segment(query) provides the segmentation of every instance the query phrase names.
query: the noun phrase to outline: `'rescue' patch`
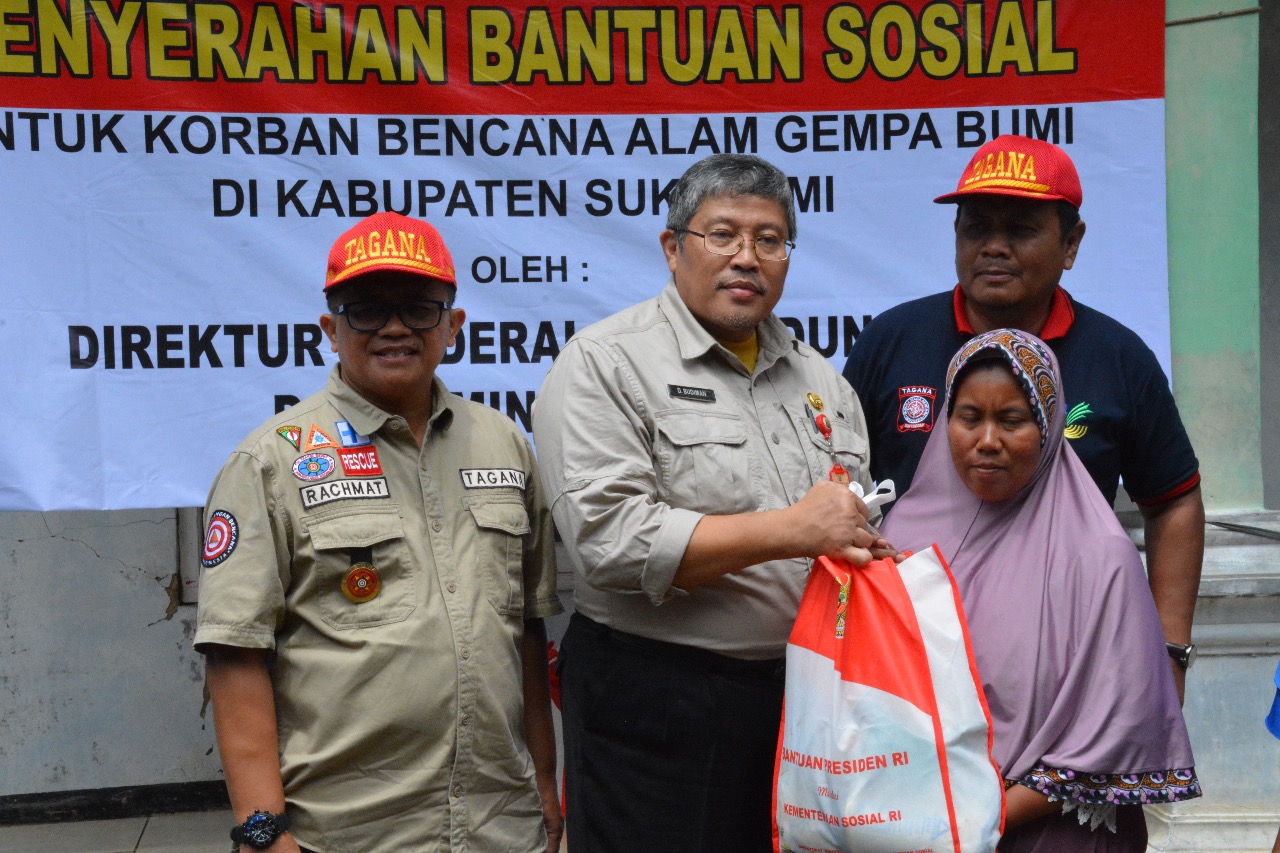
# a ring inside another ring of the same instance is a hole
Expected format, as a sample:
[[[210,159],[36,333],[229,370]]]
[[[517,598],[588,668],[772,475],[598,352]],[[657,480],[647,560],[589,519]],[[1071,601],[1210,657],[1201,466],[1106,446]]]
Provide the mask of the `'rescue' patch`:
[[[325,454],[319,453],[309,453],[300,457],[293,463],[292,470],[296,477],[305,481],[315,481],[323,479],[333,473],[335,466],[333,458]]]
[[[314,424],[311,424],[308,434],[304,450],[311,451],[323,448],[333,448],[338,446],[332,439]]]
[[[937,389],[926,386],[904,386],[899,388],[899,404],[897,424],[897,430],[902,433],[911,432],[930,432],[934,424],[937,394]]]
[[[222,510],[217,510],[210,517],[205,536],[201,562],[203,567],[208,568],[218,565],[230,556],[238,542],[238,525],[232,514]]]
[[[383,474],[375,446],[362,447],[340,448],[338,453],[344,474],[348,476],[375,476]]]
[[[299,491],[303,506],[308,509],[337,500],[346,499],[385,499],[390,497],[385,476],[373,479],[340,480],[330,483],[313,485],[300,488]]]
[[[507,488],[511,487],[525,489],[525,472],[515,469],[493,468],[495,469],[460,469],[460,473],[464,487],[469,489],[490,488]]]

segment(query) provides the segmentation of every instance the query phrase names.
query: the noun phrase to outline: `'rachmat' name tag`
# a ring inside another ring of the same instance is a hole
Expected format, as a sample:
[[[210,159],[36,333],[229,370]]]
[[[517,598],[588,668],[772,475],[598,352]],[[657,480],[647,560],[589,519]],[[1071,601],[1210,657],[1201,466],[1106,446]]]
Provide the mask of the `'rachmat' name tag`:
[[[299,490],[303,505],[307,509],[337,500],[346,499],[354,499],[389,498],[389,491],[385,477],[372,479],[348,479],[304,487]]]

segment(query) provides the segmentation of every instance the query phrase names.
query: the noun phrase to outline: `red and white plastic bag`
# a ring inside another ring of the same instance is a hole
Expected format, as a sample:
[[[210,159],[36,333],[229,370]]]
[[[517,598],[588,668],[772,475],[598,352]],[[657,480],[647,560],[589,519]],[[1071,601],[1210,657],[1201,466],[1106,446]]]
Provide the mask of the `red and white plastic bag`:
[[[1003,829],[1004,804],[1003,783],[991,755],[991,724],[969,641],[958,590],[942,555],[932,547],[896,564],[891,560],[878,560],[862,568],[824,558],[815,561],[787,648],[785,709],[775,773],[774,848],[779,853],[991,853]]]

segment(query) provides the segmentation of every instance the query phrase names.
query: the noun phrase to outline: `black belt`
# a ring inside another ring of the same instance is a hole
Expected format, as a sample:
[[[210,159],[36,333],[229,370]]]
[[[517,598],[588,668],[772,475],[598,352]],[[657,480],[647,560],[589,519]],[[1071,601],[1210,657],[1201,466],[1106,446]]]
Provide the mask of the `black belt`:
[[[643,637],[616,629],[593,620],[576,611],[571,617],[571,622],[590,632],[604,642],[614,642],[643,650],[654,655],[695,665],[711,672],[783,680],[785,676],[785,658],[758,660],[735,658],[700,648]]]

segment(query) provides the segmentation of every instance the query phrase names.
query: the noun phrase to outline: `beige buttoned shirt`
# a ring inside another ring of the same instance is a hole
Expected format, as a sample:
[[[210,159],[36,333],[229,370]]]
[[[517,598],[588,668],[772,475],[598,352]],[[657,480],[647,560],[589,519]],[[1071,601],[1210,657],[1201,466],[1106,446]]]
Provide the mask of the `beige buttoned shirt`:
[[[670,281],[659,297],[631,307],[575,334],[558,357],[543,384],[532,414],[542,479],[575,573],[574,606],[587,617],[626,632],[749,659],[782,658],[810,565],[807,559],[776,560],[733,573],[688,593],[673,587],[672,580],[696,525],[705,514],[731,514],[778,509],[796,502],[831,471],[834,457],[862,485],[869,488],[868,447],[862,410],[851,387],[819,353],[796,339],[773,314],[758,327],[759,357],[753,374],[697,322]],[[812,393],[833,425],[830,443],[819,433],[805,407]]]
[[[274,650],[271,672],[277,705],[281,767],[293,833],[302,846],[326,853],[381,851],[542,851],[545,846],[542,810],[524,734],[521,646],[524,620],[558,614],[551,526],[530,447],[511,420],[488,408],[457,398],[436,379],[434,412],[420,448],[403,419],[381,411],[344,385],[336,367],[325,389],[266,422],[232,453],[210,491],[195,645],[216,644]],[[371,563],[380,589],[372,598],[359,588],[353,566]],[[357,602],[342,592],[350,581]]]

